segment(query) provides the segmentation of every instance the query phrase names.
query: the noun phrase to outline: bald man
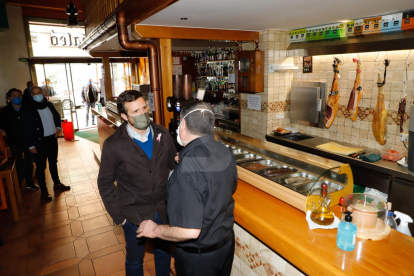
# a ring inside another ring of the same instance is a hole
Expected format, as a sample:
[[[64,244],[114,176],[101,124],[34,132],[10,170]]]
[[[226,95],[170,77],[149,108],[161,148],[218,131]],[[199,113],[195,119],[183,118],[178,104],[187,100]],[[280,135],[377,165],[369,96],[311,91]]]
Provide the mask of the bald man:
[[[22,109],[22,117],[21,119],[23,135],[29,148],[34,160],[36,164],[36,170],[35,174],[37,178],[38,184],[41,190],[41,199],[49,202],[53,199],[48,192],[46,185],[45,175],[46,163],[48,160],[49,168],[54,184],[54,190],[66,191],[70,190],[70,186],[67,186],[61,183],[59,177],[57,167],[58,145],[57,139],[59,136],[61,129],[61,119],[59,114],[53,105],[43,96],[43,92],[41,88],[37,86],[31,87],[31,99],[27,104],[26,108]]]

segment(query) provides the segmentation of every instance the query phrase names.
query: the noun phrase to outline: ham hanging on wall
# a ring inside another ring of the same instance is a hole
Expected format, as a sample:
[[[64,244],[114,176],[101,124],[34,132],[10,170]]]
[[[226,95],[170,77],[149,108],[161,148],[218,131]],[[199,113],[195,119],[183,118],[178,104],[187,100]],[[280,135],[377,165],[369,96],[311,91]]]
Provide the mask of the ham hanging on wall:
[[[389,60],[385,60],[384,80],[382,80],[380,72],[378,75],[378,84],[377,82],[378,90],[378,94],[377,103],[376,107],[374,111],[372,123],[372,130],[375,138],[377,142],[381,145],[385,145],[387,141],[387,111],[385,107],[384,94],[384,87],[386,79],[386,69],[390,62]]]
[[[349,100],[347,108],[351,115],[351,120],[355,122],[358,113],[358,109],[359,103],[362,97],[362,87],[360,86],[361,80],[361,71],[362,73],[361,66],[361,60],[353,59],[353,62],[357,62],[356,77],[354,84]]]
[[[340,62],[342,62],[337,58],[335,58],[334,61],[333,68],[334,72],[334,76],[331,91],[328,97],[327,104],[325,110],[325,128],[330,128],[332,124],[336,117],[338,111],[339,99],[338,81],[339,77]]]

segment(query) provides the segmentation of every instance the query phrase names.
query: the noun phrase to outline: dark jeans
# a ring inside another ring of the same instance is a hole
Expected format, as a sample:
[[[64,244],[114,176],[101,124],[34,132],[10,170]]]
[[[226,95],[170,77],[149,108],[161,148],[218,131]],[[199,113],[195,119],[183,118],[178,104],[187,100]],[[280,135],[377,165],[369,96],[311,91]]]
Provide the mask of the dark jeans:
[[[127,250],[126,260],[125,264],[126,276],[143,276],[143,259],[144,255],[146,238],[137,238],[137,232],[138,227],[126,221],[126,222],[123,226],[126,243],[126,252]],[[154,252],[156,275],[159,276],[170,276],[170,262],[171,264],[170,246],[169,242],[159,239],[153,239],[154,247]],[[155,215],[154,222],[158,224],[164,224],[156,211]]]
[[[176,246],[174,253],[175,261],[175,265],[177,276],[230,276],[231,272],[234,255],[235,245],[234,236],[234,232],[233,235],[232,240],[223,247],[217,250],[211,252],[198,254],[196,253],[189,253]]]
[[[95,102],[91,103],[89,102],[85,102],[86,114],[86,123],[88,123],[89,117],[89,111],[91,108],[95,108]],[[95,120],[95,116],[92,112],[92,122],[93,124]]]
[[[14,143],[10,143],[10,148],[11,154],[12,156],[17,158],[16,161],[16,166],[19,183],[21,186],[23,179],[26,179],[26,185],[30,187],[33,183],[33,159],[28,147],[23,144]]]
[[[59,184],[60,182],[57,166],[58,149],[58,145],[57,138],[53,135],[42,138],[42,149],[37,149],[37,153],[32,155],[36,164],[36,169],[35,174],[37,178],[38,184],[42,191],[47,191],[45,177],[46,162],[48,161],[49,166],[49,170],[51,174],[54,184]]]

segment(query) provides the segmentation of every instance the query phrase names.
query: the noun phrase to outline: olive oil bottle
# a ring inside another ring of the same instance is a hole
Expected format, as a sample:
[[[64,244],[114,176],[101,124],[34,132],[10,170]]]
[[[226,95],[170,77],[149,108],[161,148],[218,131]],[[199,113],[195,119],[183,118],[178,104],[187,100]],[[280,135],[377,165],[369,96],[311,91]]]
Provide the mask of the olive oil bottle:
[[[317,206],[313,206],[313,209],[310,217],[313,222],[320,225],[329,225],[333,223],[334,221],[334,216],[329,207],[329,204],[331,200],[329,195],[327,193],[327,187],[328,187],[326,183],[321,184],[321,194],[319,200],[319,205]]]

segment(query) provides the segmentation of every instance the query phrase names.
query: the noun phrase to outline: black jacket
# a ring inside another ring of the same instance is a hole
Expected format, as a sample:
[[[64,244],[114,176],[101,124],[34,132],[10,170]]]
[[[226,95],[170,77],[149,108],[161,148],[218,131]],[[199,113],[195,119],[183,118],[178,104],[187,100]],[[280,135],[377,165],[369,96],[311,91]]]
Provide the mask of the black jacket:
[[[44,131],[42,122],[39,114],[36,108],[32,104],[28,107],[24,107],[22,110],[21,122],[22,126],[22,130],[26,143],[29,148],[33,146],[37,149],[43,149],[42,145],[41,140],[44,136]],[[61,119],[59,114],[51,102],[47,102],[47,106],[50,110],[52,112],[55,125],[57,128],[61,128]]]
[[[24,144],[24,140],[22,132],[21,121],[22,108],[17,112],[13,107],[11,103],[6,106],[0,110],[0,128],[6,132],[7,136],[7,143],[10,144],[18,143],[19,144]]]
[[[166,220],[166,206],[165,202],[166,192],[166,185],[169,175],[169,171],[174,169],[175,163],[176,150],[172,139],[168,131],[165,127],[151,123],[154,135],[153,142],[153,150],[152,159],[150,160],[141,148],[128,134],[127,130],[125,121],[110,137],[106,139],[103,145],[99,175],[97,180],[99,191],[106,209],[113,219],[116,224],[121,224],[126,218],[131,224],[139,225],[143,220],[154,219],[155,212],[157,211],[164,224]],[[118,182],[116,192],[114,190],[114,181]]]

